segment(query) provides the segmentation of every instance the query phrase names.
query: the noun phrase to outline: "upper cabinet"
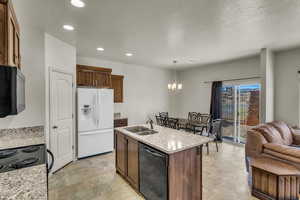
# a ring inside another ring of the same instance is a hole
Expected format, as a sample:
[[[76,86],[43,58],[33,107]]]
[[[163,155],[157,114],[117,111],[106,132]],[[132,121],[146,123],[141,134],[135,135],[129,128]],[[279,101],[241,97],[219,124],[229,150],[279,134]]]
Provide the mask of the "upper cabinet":
[[[123,101],[123,82],[124,76],[118,75],[111,75],[112,69],[99,67],[95,67],[82,65],[77,65],[77,86],[82,87],[106,88],[110,88],[114,89],[114,102],[117,103],[122,103]]]
[[[21,67],[20,42],[20,30],[18,22],[12,5],[11,0],[0,0],[0,65],[5,65]]]
[[[111,74],[112,70],[108,68],[95,67],[82,65],[77,65],[77,86],[91,87],[100,88],[111,88],[112,86]]]
[[[117,103],[122,103],[123,101],[123,82],[124,76],[116,75],[112,75],[112,87],[114,90],[114,102]]]
[[[98,71],[94,73],[94,77],[95,85],[97,88],[111,88],[112,86],[111,74],[106,72]]]

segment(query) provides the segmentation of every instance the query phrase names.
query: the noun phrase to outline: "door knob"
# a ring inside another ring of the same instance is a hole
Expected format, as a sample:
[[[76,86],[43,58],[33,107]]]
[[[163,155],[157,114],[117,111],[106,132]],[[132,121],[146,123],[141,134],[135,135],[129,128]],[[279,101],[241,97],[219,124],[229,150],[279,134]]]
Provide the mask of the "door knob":
[[[59,128],[56,126],[51,127],[54,129],[55,129]]]

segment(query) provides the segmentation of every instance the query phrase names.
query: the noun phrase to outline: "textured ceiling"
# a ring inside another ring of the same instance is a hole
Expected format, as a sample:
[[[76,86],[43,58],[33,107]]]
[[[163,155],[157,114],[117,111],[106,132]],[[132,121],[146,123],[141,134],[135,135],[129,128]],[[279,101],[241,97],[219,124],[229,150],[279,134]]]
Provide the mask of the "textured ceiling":
[[[267,47],[276,50],[294,47],[300,45],[300,0],[149,0],[83,0],[87,6],[83,8],[76,8],[71,6],[69,0],[13,0],[20,21],[39,27],[67,42],[76,45],[79,56],[102,58],[111,60],[157,67],[181,68],[215,62],[257,54],[261,48]],[[76,30],[72,32],[65,31],[61,28],[63,24],[73,24]],[[100,53],[95,50],[100,46],[106,50]],[[135,54],[131,57],[125,56],[126,51]],[[179,60],[176,65],[172,64],[172,60]]]

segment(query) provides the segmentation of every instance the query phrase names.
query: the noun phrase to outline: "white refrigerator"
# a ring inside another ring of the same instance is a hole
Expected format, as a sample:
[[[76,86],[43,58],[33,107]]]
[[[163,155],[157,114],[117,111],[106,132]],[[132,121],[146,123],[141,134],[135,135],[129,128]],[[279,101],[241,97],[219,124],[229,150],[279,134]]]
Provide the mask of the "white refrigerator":
[[[114,138],[113,121],[113,89],[105,89],[83,88],[77,88],[77,107],[78,141],[78,158],[82,158],[103,153],[113,151]]]

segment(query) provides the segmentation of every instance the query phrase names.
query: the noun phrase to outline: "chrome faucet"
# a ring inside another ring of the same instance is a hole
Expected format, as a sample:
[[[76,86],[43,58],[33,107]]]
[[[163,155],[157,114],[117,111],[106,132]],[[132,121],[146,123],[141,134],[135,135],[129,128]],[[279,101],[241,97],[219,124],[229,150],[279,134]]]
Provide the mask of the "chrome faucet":
[[[146,124],[150,123],[151,129],[154,129],[153,124],[154,123],[152,119],[150,117],[147,122],[146,120]]]

